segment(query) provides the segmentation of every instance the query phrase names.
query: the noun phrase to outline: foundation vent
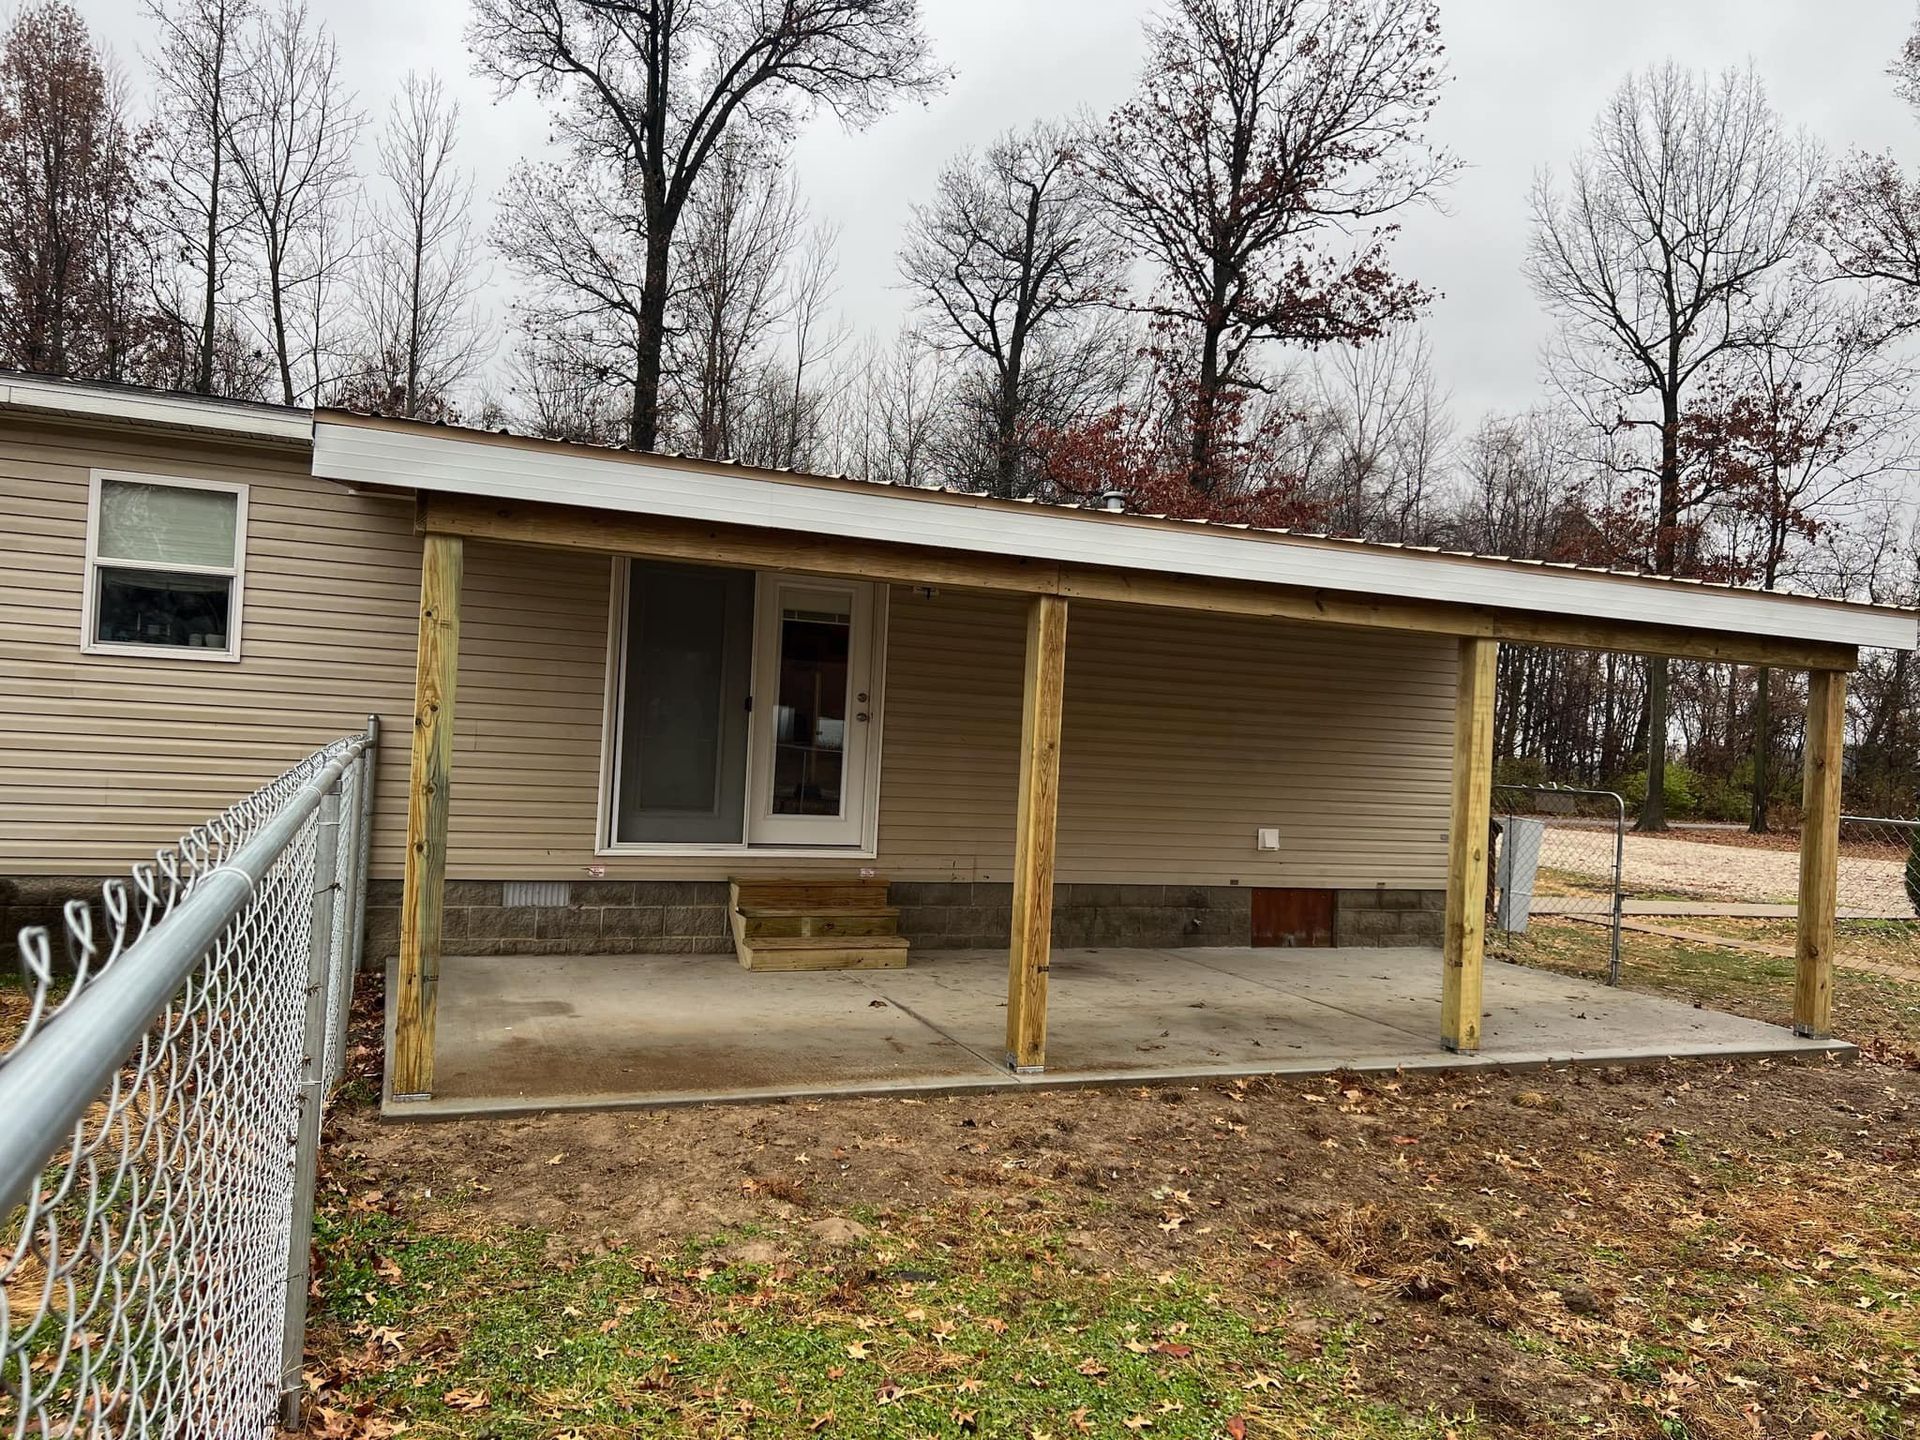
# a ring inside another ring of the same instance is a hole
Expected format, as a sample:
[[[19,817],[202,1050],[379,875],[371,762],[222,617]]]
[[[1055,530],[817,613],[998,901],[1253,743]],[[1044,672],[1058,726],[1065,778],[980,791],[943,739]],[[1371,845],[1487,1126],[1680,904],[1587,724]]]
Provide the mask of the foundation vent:
[[[502,904],[510,908],[564,908],[570,904],[570,883],[565,881],[506,881],[503,886]]]

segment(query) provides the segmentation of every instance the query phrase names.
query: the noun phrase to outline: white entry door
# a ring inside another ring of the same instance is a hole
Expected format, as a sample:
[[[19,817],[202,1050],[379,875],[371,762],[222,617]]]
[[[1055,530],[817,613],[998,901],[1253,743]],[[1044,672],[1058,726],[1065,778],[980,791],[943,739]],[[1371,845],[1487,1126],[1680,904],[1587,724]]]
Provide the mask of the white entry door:
[[[874,713],[872,679],[874,600],[870,585],[762,575],[758,590],[747,838],[751,844],[853,846],[861,844]]]

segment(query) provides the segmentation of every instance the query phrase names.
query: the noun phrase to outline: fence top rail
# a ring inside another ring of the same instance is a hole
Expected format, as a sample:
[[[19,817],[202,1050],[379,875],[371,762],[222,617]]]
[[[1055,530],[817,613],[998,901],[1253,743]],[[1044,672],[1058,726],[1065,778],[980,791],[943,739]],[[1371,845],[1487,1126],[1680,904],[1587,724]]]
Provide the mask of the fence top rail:
[[[1559,797],[1569,802],[1591,801],[1602,802],[1619,817],[1624,818],[1627,803],[1620,793],[1607,790],[1548,784],[1495,783],[1491,788],[1496,795],[1502,792],[1512,792],[1541,797]]]
[[[1840,824],[1873,825],[1904,829],[1920,830],[1920,818],[1900,818],[1864,816],[1844,814],[1839,817]]]
[[[73,977],[68,994],[56,1005],[47,998],[54,981],[50,935],[36,926],[20,932],[21,963],[31,994],[26,1025],[9,1046],[0,1049],[0,1113],[9,1118],[0,1132],[0,1215],[27,1199],[38,1176],[214,943],[250,900],[259,881],[370,742],[363,733],[334,741],[226,812],[183,836],[179,846],[134,869],[135,901],[121,880],[103,886],[102,901],[111,935],[96,937],[90,907],[70,901],[65,915]],[[59,1045],[34,1041],[57,1025]]]

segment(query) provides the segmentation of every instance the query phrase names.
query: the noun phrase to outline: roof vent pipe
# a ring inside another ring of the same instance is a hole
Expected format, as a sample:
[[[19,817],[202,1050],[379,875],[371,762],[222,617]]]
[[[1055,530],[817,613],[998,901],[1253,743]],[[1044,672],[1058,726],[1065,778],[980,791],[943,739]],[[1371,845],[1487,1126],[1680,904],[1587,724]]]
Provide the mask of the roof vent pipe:
[[[1127,493],[1118,489],[1110,488],[1100,492],[1097,498],[1097,508],[1110,513],[1123,513],[1127,508]]]

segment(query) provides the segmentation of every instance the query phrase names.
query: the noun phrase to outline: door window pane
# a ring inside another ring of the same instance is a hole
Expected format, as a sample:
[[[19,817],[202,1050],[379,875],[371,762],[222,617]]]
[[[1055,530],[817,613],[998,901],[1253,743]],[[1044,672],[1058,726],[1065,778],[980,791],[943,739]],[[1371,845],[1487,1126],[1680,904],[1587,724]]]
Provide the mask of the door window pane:
[[[615,837],[620,842],[740,843],[744,835],[747,706],[750,680],[754,578],[750,572],[634,562],[629,571],[625,674]]]
[[[96,551],[99,559],[231,569],[235,564],[238,500],[235,492],[102,479]]]
[[[102,643],[200,648],[225,651],[229,646],[232,577],[114,568],[99,569],[95,611],[96,637]]]
[[[771,806],[774,816],[837,816],[842,813],[844,752],[849,715],[848,697],[852,634],[851,612],[844,596],[824,594],[793,597],[804,603],[782,609],[778,645],[778,683]]]

